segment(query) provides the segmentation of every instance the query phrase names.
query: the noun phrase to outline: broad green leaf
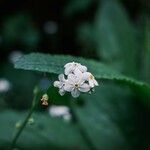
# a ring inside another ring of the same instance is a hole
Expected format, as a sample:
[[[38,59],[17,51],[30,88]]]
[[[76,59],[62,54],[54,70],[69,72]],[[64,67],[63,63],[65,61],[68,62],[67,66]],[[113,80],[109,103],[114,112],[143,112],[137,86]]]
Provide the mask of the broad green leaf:
[[[148,112],[146,108],[136,102],[131,92],[127,87],[123,88],[118,86],[105,83],[105,84],[98,87],[94,93],[90,95],[86,94],[82,95],[81,98],[84,99],[84,104],[82,107],[78,107],[76,104],[77,101],[73,101],[72,107],[80,125],[82,129],[85,133],[91,144],[95,149],[106,150],[131,150],[138,149],[140,146],[144,150],[148,150],[147,146],[149,142],[150,135],[148,130],[150,125]]]
[[[29,123],[19,138],[16,147],[18,149],[31,150],[35,149],[38,150],[45,149],[43,150],[56,149],[67,149],[65,150],[74,149],[88,149],[82,137],[77,128],[70,123],[63,120],[59,118],[51,118],[48,114],[44,113],[36,113],[32,116],[34,119],[34,123],[33,125],[29,125]],[[0,149],[7,149],[13,137],[18,129],[14,126],[18,121],[22,121],[23,119],[26,115],[26,113],[22,113],[8,110],[10,111],[1,111],[0,116],[1,123],[0,128]]]
[[[64,71],[64,65],[69,62],[75,61],[87,66],[89,71],[92,72],[97,79],[106,79],[110,80],[119,81],[125,84],[133,86],[139,87],[143,86],[149,89],[150,89],[149,85],[148,85],[145,83],[123,75],[109,67],[108,66],[96,61],[79,57],[68,56],[62,55],[52,55],[37,53],[33,53],[31,54],[25,55],[15,62],[15,68],[20,69],[36,71],[52,73],[57,74],[63,73]]]
[[[97,43],[97,50],[98,48],[100,58],[105,62],[109,64],[118,70],[129,75],[131,75],[135,77],[137,76],[137,60],[138,40],[136,36],[136,29],[132,23],[129,19],[128,15],[124,8],[119,1],[113,0],[107,0],[105,1],[104,1],[100,4],[96,13],[95,20],[95,27]]]

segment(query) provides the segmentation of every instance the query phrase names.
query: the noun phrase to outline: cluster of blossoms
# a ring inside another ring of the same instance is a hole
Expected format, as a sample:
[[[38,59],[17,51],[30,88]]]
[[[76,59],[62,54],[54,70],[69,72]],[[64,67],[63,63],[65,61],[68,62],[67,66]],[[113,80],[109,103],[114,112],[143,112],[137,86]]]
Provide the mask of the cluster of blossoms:
[[[95,79],[93,75],[89,72],[87,72],[87,67],[75,62],[70,62],[72,63],[67,63],[64,67],[64,74],[60,74],[58,77],[59,81],[55,81],[54,84],[55,87],[59,88],[59,92],[62,97],[65,93],[66,92],[71,92],[71,95],[75,98],[79,96],[80,94],[80,92],[91,92],[95,86],[98,86],[98,82]],[[66,76],[66,80],[65,78]]]

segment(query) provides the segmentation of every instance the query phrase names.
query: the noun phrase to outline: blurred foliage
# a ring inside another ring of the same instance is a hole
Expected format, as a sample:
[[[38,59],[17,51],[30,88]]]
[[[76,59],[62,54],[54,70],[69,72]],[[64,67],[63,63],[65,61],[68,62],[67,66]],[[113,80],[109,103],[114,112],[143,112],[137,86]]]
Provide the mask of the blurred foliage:
[[[6,92],[0,92],[0,149],[7,149],[13,137],[18,129],[15,127],[16,123],[22,122],[32,101],[32,92],[35,85],[39,85],[41,89],[42,93],[48,93],[49,97],[49,105],[67,105],[70,109],[72,120],[66,122],[63,118],[54,118],[49,115],[49,107],[40,106],[40,101],[35,113],[33,114],[34,124],[27,126],[21,135],[17,143],[16,148],[25,150],[32,149],[41,149],[45,150],[50,149],[87,149],[96,150],[150,150],[150,110],[149,106],[150,102],[150,92],[149,88],[150,78],[150,13],[149,15],[150,4],[149,0],[68,0],[64,1],[60,0],[33,1],[20,1],[16,0],[11,2],[2,0],[0,3],[0,10],[1,14],[0,19],[0,79],[5,79],[10,82],[11,88]],[[52,83],[56,78],[56,74],[60,73],[64,64],[69,61],[78,61],[86,65],[93,74],[98,78],[100,86],[90,95],[83,94],[77,100],[73,100],[68,93],[62,97],[59,95],[57,89],[53,88]],[[40,71],[41,73],[14,69],[10,57],[14,51],[18,51],[24,54],[35,51],[53,54],[62,54],[77,55],[82,57],[63,56],[39,54],[32,54],[23,56],[16,64],[17,68]],[[86,58],[92,58],[97,60],[92,60]]]
[[[32,73],[26,72],[27,71],[22,71],[14,70],[10,64],[7,64],[7,67],[2,67],[4,68],[0,70],[4,73],[1,73],[1,76],[3,76],[10,82],[11,86],[10,90],[5,94],[4,98],[5,102],[7,105],[7,107],[9,107],[17,109],[25,109],[29,107],[31,103],[32,95],[32,91],[36,83],[37,84],[39,81],[39,76]]]
[[[33,115],[34,121],[35,119],[35,124],[31,125],[28,124],[26,129],[21,136],[16,147],[18,149],[35,149],[39,150],[44,149],[49,149],[48,147],[52,148],[53,149],[70,149],[72,148],[87,149],[87,147],[82,137],[78,131],[77,128],[72,126],[72,124],[68,124],[68,123],[63,121],[63,120],[52,118],[46,114],[37,113]],[[17,130],[19,130],[15,127],[16,121],[20,121],[24,117],[25,113],[20,113],[9,110],[1,113],[0,116],[2,122],[0,130],[1,134],[0,135],[0,149],[4,149],[8,147],[12,139],[12,130],[14,135]],[[65,137],[64,139],[64,135],[68,135]],[[8,117],[10,117],[9,121]]]
[[[32,49],[36,48],[38,43],[40,39],[40,36],[38,31],[35,27],[33,23],[32,23],[29,15],[25,14],[18,14],[11,16],[4,20],[3,26],[2,35],[4,41],[3,42],[10,45],[10,44],[14,44],[16,41],[22,45],[23,46]]]
[[[98,46],[97,46],[99,53],[100,57],[106,62],[122,72],[123,72],[130,75],[135,76],[137,75],[137,51],[136,51],[138,46],[136,41],[135,30],[132,25],[127,16],[126,12],[122,6],[117,2],[108,1],[104,1],[98,9],[98,11],[96,15],[95,22],[97,36],[98,42],[97,40]],[[130,64],[130,68],[128,67]]]
[[[124,149],[136,149],[141,148],[146,150],[149,143],[148,135],[149,137],[149,131],[148,131],[150,123],[146,118],[148,118],[148,113],[144,106],[137,102],[133,101],[134,95],[132,95],[130,90],[126,86],[125,88],[119,87],[113,84],[109,84],[105,83],[105,85],[103,85],[96,90],[100,91],[91,95],[82,95],[81,99],[84,99],[84,104],[79,106],[76,100],[72,102],[71,108],[75,117],[75,121],[71,122],[65,122],[61,119],[55,119],[45,114],[36,113],[32,116],[35,121],[33,125],[27,125],[26,129],[21,136],[16,147],[22,149],[32,149],[34,148],[39,149],[42,147],[45,149],[50,149],[47,147],[51,147],[53,149],[77,149],[75,148],[84,149],[108,149],[117,150]],[[11,111],[3,111],[0,116],[2,122],[0,130],[1,132],[0,141],[1,149],[5,147],[10,143],[12,135],[17,129],[15,129],[15,124],[21,121],[25,115],[24,113],[19,113]],[[49,94],[50,98],[54,95]],[[87,139],[89,139],[90,143],[88,143]],[[67,134],[66,138],[63,137]],[[50,100],[52,104],[54,102]],[[8,121],[8,116],[10,118]]]

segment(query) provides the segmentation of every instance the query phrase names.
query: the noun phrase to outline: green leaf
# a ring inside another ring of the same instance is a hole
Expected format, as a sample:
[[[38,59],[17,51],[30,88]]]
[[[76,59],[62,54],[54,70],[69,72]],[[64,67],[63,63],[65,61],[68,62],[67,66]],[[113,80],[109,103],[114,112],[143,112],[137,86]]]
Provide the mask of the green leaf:
[[[68,56],[62,55],[52,55],[37,53],[30,53],[32,54],[25,55],[15,62],[15,68],[20,69],[36,71],[52,73],[57,74],[63,73],[64,71],[64,67],[63,67],[66,63],[74,61],[78,62],[88,67],[88,70],[93,73],[94,76],[98,79],[105,79],[119,81],[125,83],[125,84],[140,87],[138,86],[143,86],[150,89],[149,85],[148,85],[145,83],[126,76],[114,70],[106,65],[96,61],[79,57]]]
[[[133,97],[132,92],[126,87],[121,87],[111,84],[106,83],[95,90],[98,90],[90,95],[84,93],[80,98],[84,99],[84,104],[82,107],[78,107],[76,104],[77,101],[73,101],[72,107],[80,125],[86,136],[95,149],[102,150],[131,150],[138,149],[140,146],[143,150],[147,150],[147,146],[149,142],[150,135],[148,131],[150,124],[149,119],[149,114],[146,108],[136,102]]]
[[[122,72],[135,77],[137,76],[137,58],[138,42],[139,44],[138,39],[136,36],[136,29],[130,20],[126,11],[119,1],[111,0],[108,0],[104,1],[100,4],[96,13],[95,20],[95,26],[94,28],[96,32],[97,46],[100,58],[105,62],[109,64],[115,68],[116,69]]]
[[[66,122],[60,118],[51,118],[48,114],[44,113],[45,114],[39,113],[35,113],[32,117],[34,118],[34,122],[36,122],[32,125],[28,124],[23,132],[19,138],[16,148],[18,149],[31,150],[35,149],[38,150],[45,149],[43,150],[56,149],[65,149],[67,150],[76,148],[77,149],[88,149],[85,143],[76,126],[72,126],[72,124],[68,122]],[[20,113],[12,111],[8,110],[10,111],[2,111],[0,114],[1,125],[0,126],[0,149],[7,149],[14,135],[18,129],[14,125],[19,121],[23,121],[21,120],[25,117],[26,113]]]

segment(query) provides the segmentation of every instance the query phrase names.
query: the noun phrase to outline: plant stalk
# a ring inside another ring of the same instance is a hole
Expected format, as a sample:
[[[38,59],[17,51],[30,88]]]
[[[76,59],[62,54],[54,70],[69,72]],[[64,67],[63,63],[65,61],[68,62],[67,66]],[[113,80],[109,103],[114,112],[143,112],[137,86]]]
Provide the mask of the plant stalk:
[[[13,150],[14,146],[15,148],[16,143],[22,132],[26,126],[26,124],[27,124],[29,119],[34,111],[38,101],[37,102],[38,93],[38,89],[36,86],[33,93],[34,93],[34,95],[31,107],[25,119],[21,125],[21,126],[18,130],[18,131],[13,139],[11,144],[9,150]]]

